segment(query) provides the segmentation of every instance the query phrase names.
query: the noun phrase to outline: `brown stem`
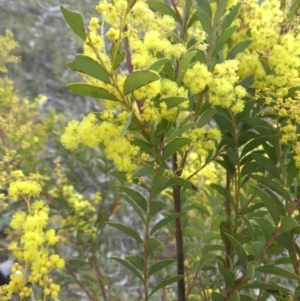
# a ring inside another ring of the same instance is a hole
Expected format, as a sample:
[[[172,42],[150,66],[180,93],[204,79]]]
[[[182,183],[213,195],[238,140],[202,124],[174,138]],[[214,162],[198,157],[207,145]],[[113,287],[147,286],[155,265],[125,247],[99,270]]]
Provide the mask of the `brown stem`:
[[[89,291],[80,281],[81,280],[78,280],[75,274],[76,273],[73,273],[70,269],[67,264],[65,266],[69,274],[75,281],[79,286],[87,295],[91,300],[95,301],[99,301],[99,299],[91,295]]]
[[[184,263],[183,242],[183,238],[181,225],[181,221],[180,217],[175,220],[176,243],[177,251],[176,249],[177,259],[177,274],[180,275],[184,275]],[[173,186],[173,191],[174,209],[176,213],[180,213],[181,211],[181,199],[180,186]],[[185,301],[185,283],[184,276],[182,279],[178,280],[177,285],[177,287],[178,301]],[[177,162],[177,153],[176,153],[172,155],[172,163],[173,171],[176,175],[177,167],[178,169]]]
[[[231,255],[231,245],[229,240],[227,240],[225,246],[225,257],[226,263],[228,268],[229,266],[229,259]],[[228,198],[226,201],[226,215],[228,220],[230,220],[231,216],[231,206],[230,201]],[[230,177],[228,172],[226,172],[226,189],[230,194]]]
[[[97,278],[101,288],[103,299],[104,301],[108,301],[109,300],[107,295],[107,291],[104,284],[102,276],[100,270],[97,266],[96,264],[94,267],[94,269],[97,275]],[[89,256],[89,261],[92,268],[93,266],[93,262],[92,264],[91,259]]]

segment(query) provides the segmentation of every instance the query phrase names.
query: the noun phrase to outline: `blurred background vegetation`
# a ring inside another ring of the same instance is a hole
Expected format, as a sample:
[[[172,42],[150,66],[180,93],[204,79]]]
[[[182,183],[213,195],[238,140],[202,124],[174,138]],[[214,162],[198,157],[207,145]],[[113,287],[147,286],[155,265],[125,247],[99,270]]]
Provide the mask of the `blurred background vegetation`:
[[[19,91],[21,96],[26,96],[32,99],[39,94],[46,95],[48,99],[45,107],[54,107],[57,111],[69,115],[74,115],[76,112],[81,115],[91,111],[92,101],[87,101],[80,97],[70,94],[64,87],[66,83],[79,79],[74,72],[66,68],[65,64],[74,58],[75,54],[81,52],[82,44],[76,36],[72,34],[63,17],[60,11],[60,5],[63,5],[70,9],[79,11],[84,15],[85,21],[89,22],[89,19],[95,12],[94,8],[97,3],[93,0],[83,0],[79,1],[73,0],[51,0],[47,1],[31,0],[26,1],[20,0],[0,0],[0,35],[4,35],[6,29],[12,30],[15,40],[19,42],[19,48],[13,53],[20,56],[23,61],[19,64],[8,64],[10,77],[14,79],[15,85]]]

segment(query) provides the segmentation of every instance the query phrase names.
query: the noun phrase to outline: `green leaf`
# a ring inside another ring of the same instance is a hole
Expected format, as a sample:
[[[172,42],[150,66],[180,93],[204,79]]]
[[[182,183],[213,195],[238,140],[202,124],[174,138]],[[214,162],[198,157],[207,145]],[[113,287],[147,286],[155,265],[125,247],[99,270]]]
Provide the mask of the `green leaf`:
[[[134,114],[134,111],[132,110],[128,119],[122,130],[121,135],[122,136],[124,136],[128,129],[132,121],[132,118]]]
[[[158,59],[157,61],[150,65],[149,70],[156,71],[158,72],[160,68],[164,66],[169,60],[170,59],[164,58],[160,58],[162,59]]]
[[[100,87],[95,86],[83,83],[71,83],[66,85],[66,88],[72,93],[84,96],[88,96],[96,98],[105,99],[115,101],[120,101],[117,97],[106,90]]]
[[[192,206],[195,210],[196,209],[202,213],[208,216],[211,216],[211,214],[207,208],[202,203],[198,202],[194,202],[193,204],[192,202]]]
[[[195,191],[195,188],[191,182],[185,179],[177,177],[172,177],[166,184],[164,188],[164,189],[168,187],[177,186],[183,187],[189,189],[194,189]]]
[[[150,253],[150,251],[154,251],[156,249],[160,247],[162,248],[164,247],[163,243],[159,240],[155,238],[151,237],[147,242],[147,249]]]
[[[211,56],[212,58],[217,55],[219,51],[223,48],[225,44],[230,38],[236,30],[239,27],[235,26],[233,26],[228,28],[218,37],[218,38],[212,50],[212,54]]]
[[[225,298],[221,293],[217,292],[212,292],[212,301],[224,301],[225,299]]]
[[[85,42],[86,40],[86,32],[84,26],[84,22],[83,18],[81,14],[67,9],[63,6],[60,6],[61,11],[67,23],[74,33],[78,36]]]
[[[176,79],[177,84],[180,84],[186,72],[189,67],[191,62],[195,56],[197,52],[198,51],[192,51],[188,53],[187,53],[180,63],[178,68],[177,77],[177,81]]]
[[[182,230],[182,232],[183,236],[194,237],[202,238],[203,236],[203,231],[199,229],[190,228],[184,227]]]
[[[261,218],[254,219],[259,225],[260,226],[262,230],[266,241],[268,241],[274,233],[275,229],[270,222],[266,220]]]
[[[162,191],[165,189],[165,184],[169,181],[169,177],[168,177],[164,175],[156,175],[158,176],[154,176],[152,184],[152,196],[155,197]]]
[[[240,81],[239,86],[240,84],[243,88],[247,89],[251,87],[253,85],[254,75],[251,75],[247,77]]]
[[[233,205],[234,201],[234,200],[232,196],[225,188],[218,184],[213,184],[215,183],[208,185],[215,190],[220,194],[227,200],[229,200]]]
[[[235,19],[238,13],[239,13],[239,8],[240,10],[241,3],[239,3],[232,8],[231,9],[228,15],[226,15],[223,19],[222,25],[221,26],[223,30],[224,30],[230,26]]]
[[[293,4],[289,7],[289,11],[287,17],[288,20],[292,20],[295,16],[298,11],[299,11],[299,7],[300,5],[299,1],[295,0],[291,3]]]
[[[194,14],[195,18],[200,22],[204,31],[206,32],[207,36],[210,36],[212,27],[211,26],[211,18],[205,11],[201,10],[197,10]]]
[[[271,266],[263,265],[265,266],[260,266],[256,268],[257,273],[258,272],[275,275],[278,276],[295,280],[300,280],[300,277],[295,274],[296,273],[289,272],[289,271],[279,267]]]
[[[217,260],[218,267],[220,272],[224,278],[225,282],[227,283],[229,287],[234,287],[235,283],[234,277],[230,271],[225,267],[221,261]]]
[[[146,85],[157,80],[159,80],[159,78],[158,74],[152,71],[148,71],[144,70],[145,71],[137,71],[130,74],[127,77],[124,84],[124,95],[126,95],[141,87]]]
[[[250,188],[258,195],[260,199],[263,203],[267,209],[273,220],[275,224],[277,224],[279,220],[279,216],[277,208],[274,203],[274,202],[268,194],[263,190],[257,186],[255,185],[249,184]]]
[[[147,210],[147,203],[144,197],[138,192],[137,191],[130,188],[126,186],[118,186],[118,188],[131,198],[145,213]]]
[[[126,56],[126,54],[127,54],[125,50],[122,51],[116,55],[116,56],[113,63],[113,69],[116,70],[120,65]]]
[[[234,289],[230,297],[229,301],[240,301],[240,296],[238,290],[235,289],[235,291]]]
[[[184,275],[177,275],[179,276],[174,276],[167,279],[161,282],[161,283],[156,286],[155,287],[150,294],[149,297],[157,291],[164,287],[181,279],[184,278]]]
[[[164,259],[166,260],[161,260],[153,264],[150,268],[148,274],[150,276],[154,274],[160,270],[176,262],[176,260],[172,259]]]
[[[216,112],[217,111],[213,108],[210,108],[204,112],[203,113],[200,118],[200,119],[197,123],[197,128],[201,128],[206,125],[207,125],[208,121],[209,123],[215,114]]]
[[[146,153],[152,157],[154,157],[154,152],[152,146],[147,142],[143,140],[138,138],[134,138],[133,142],[132,140],[131,143],[132,144],[138,146],[141,150],[141,151]]]
[[[185,133],[192,128],[195,127],[196,124],[194,123],[188,123],[190,124],[185,124],[185,125],[181,127],[181,126],[176,129],[171,131],[170,135],[167,136],[167,140],[169,141],[172,140],[177,137],[184,133]]]
[[[187,145],[191,142],[191,139],[182,137],[181,138],[177,138],[169,143],[164,149],[161,157],[161,161],[165,161],[167,159],[173,154],[178,151],[183,147]]]
[[[134,210],[140,218],[141,220],[145,225],[146,222],[145,221],[144,212],[141,212],[140,208],[136,203],[136,202],[131,199],[128,195],[124,194],[123,196],[124,198]]]
[[[153,172],[153,168],[150,166],[145,166],[139,169],[133,174],[132,178],[137,178],[145,176],[148,176],[152,174]]]
[[[241,285],[241,289],[261,289],[267,291],[278,291],[282,293],[287,295],[290,294],[290,291],[287,289],[276,284],[270,283],[255,282],[253,283],[249,283],[242,286]]]
[[[160,107],[160,104],[163,102],[165,102],[167,106],[168,110],[169,109],[178,105],[188,100],[186,99],[188,98],[176,96],[175,97],[171,97],[160,99],[159,102],[157,102],[155,103],[156,107]]]
[[[255,272],[255,266],[251,263],[250,263],[247,269],[245,274],[244,275],[244,279],[246,280],[250,279],[254,276]]]
[[[156,201],[152,202],[152,203],[150,207],[150,213],[152,217],[159,211],[163,208],[167,206],[167,204],[161,201]]]
[[[289,231],[299,227],[299,225],[295,220],[295,219],[289,216],[285,216],[282,221],[281,220],[280,231],[279,233],[281,234],[281,233]]]
[[[243,220],[246,226],[247,231],[252,241],[255,241],[256,239],[255,233],[253,227],[251,223],[246,216],[240,216]]]
[[[228,54],[227,57],[227,59],[235,59],[236,55],[245,51],[252,42],[251,40],[246,40],[244,41],[239,43],[235,46],[233,48]]]
[[[66,64],[67,67],[76,71],[83,73],[99,80],[105,83],[110,84],[111,84],[111,81],[106,71],[101,64],[100,64],[95,60],[85,55],[79,54],[77,54],[75,59],[72,61]]]
[[[220,20],[221,18],[224,14],[225,10],[228,0],[221,0],[217,6],[217,7],[214,18],[213,25],[214,26],[216,26]]]
[[[256,148],[262,145],[267,141],[270,136],[265,136],[261,137],[258,137],[253,139],[246,144],[243,149],[241,155],[241,157],[245,156],[248,153],[252,151]]]
[[[126,256],[126,260],[131,263],[131,264],[137,268],[142,271],[144,271],[144,261],[142,257],[138,255],[128,255],[130,256]]]
[[[141,275],[132,264],[120,258],[114,257],[109,257],[112,259],[116,261],[121,264],[129,270],[143,282],[143,279]]]
[[[166,225],[172,222],[176,219],[181,217],[181,216],[185,214],[185,212],[178,212],[180,213],[175,213],[171,214],[164,218],[155,225],[153,227],[150,232],[150,235],[152,235],[160,229]]]
[[[171,7],[171,6],[163,2],[157,1],[156,1],[149,0],[145,2],[152,8],[158,12],[159,12],[163,15],[168,15],[174,18],[174,20],[180,23],[181,21],[177,14],[176,13]]]
[[[205,11],[210,18],[211,20],[212,14],[210,4],[207,0],[196,0],[198,5],[199,9]]]
[[[141,243],[143,243],[143,241],[136,231],[135,231],[127,226],[124,225],[119,223],[111,222],[109,222],[105,223],[121,231],[131,237],[137,241]]]
[[[242,266],[245,268],[246,268],[248,262],[246,253],[243,248],[241,244],[232,236],[225,232],[225,234],[229,240],[234,249],[235,250],[238,257]]]
[[[273,190],[283,197],[285,199],[291,201],[290,195],[280,186],[281,185],[272,180],[263,176],[255,175],[250,176],[259,182],[260,182],[264,184],[269,188],[272,190]]]

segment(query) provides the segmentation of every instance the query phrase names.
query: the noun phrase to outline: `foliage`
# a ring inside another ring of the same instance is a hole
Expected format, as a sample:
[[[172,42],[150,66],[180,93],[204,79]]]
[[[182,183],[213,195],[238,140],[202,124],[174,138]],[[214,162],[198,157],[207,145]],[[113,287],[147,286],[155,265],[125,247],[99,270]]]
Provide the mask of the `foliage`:
[[[300,287],[299,248],[297,241],[299,230],[299,207],[300,201],[298,188],[300,161],[299,120],[299,85],[300,51],[298,46],[300,39],[298,20],[299,1],[218,1],[196,0],[163,2],[153,1],[118,0],[113,2],[101,0],[96,8],[99,17],[92,17],[87,28],[81,15],[62,6],[61,11],[69,27],[83,41],[83,52],[66,65],[82,76],[83,82],[67,84],[67,88],[75,94],[94,97],[103,109],[85,116],[82,121],[69,121],[60,141],[69,152],[68,157],[84,155],[87,161],[104,155],[106,183],[110,184],[114,177],[120,184],[112,206],[102,205],[116,185],[106,186],[105,197],[97,195],[88,201],[78,193],[73,185],[68,185],[69,177],[61,171],[63,167],[58,162],[55,173],[59,183],[47,194],[55,212],[63,218],[60,232],[79,254],[78,258],[67,260],[66,267],[69,274],[91,300],[100,300],[100,291],[104,300],[126,300],[126,296],[115,296],[107,274],[102,266],[104,258],[99,255],[99,239],[110,229],[116,229],[126,236],[133,247],[127,248],[128,256],[110,257],[130,272],[137,289],[128,299],[149,300],[249,300],[265,300],[271,296],[280,301],[292,298],[298,300]],[[115,218],[117,206],[127,203],[135,213],[135,221],[129,220],[125,223]],[[176,252],[170,250],[175,240]],[[77,267],[86,262],[80,273]],[[177,262],[177,272],[171,265]],[[103,252],[109,252],[106,244]],[[92,272],[85,268],[90,265]],[[134,223],[138,219],[138,228]]]

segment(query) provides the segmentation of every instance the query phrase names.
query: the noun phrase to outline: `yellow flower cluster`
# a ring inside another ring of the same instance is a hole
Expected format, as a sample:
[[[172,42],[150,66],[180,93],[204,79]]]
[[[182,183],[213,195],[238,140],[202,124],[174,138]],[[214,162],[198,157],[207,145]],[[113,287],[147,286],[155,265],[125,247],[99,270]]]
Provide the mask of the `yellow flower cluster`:
[[[81,143],[90,147],[96,147],[101,143],[103,143],[107,158],[113,161],[117,170],[126,172],[129,180],[133,172],[137,170],[137,165],[135,162],[135,158],[139,151],[138,147],[131,144],[127,138],[121,134],[124,124],[118,125],[119,120],[117,117],[111,122],[105,121],[101,123],[98,123],[94,114],[87,115],[81,123],[74,121],[70,121],[61,138],[61,142],[64,146],[66,148],[71,150],[76,148]]]
[[[196,129],[192,129],[189,133],[188,136],[192,141],[192,148],[194,152],[199,156],[197,157],[205,157],[207,156],[209,151],[215,149],[215,143],[221,138],[221,134],[219,130],[215,128],[207,129],[207,130],[203,128],[194,128]]]
[[[212,80],[212,75],[205,64],[202,64],[198,62],[191,66],[193,67],[188,69],[184,76],[183,81],[186,86],[190,91],[192,94],[196,94],[204,90],[206,86],[210,84]]]
[[[13,39],[13,35],[11,31],[7,30],[6,29],[5,36],[0,35],[0,72],[5,73],[8,71],[5,65],[5,64],[9,63],[18,62],[20,61],[20,58],[9,53],[18,47],[18,43]]]
[[[214,69],[213,77],[209,84],[209,102],[214,106],[220,106],[224,108],[230,108],[234,113],[238,113],[243,111],[244,107],[244,103],[243,99],[246,95],[246,91],[241,85],[236,85],[239,79],[237,72],[239,64],[238,60],[227,60],[223,63],[217,64]]]
[[[54,245],[59,241],[54,229],[47,229],[49,218],[49,208],[46,202],[40,200],[36,201],[31,204],[31,198],[40,194],[41,188],[38,183],[30,181],[17,181],[10,184],[9,189],[9,196],[16,198],[21,195],[27,205],[28,212],[20,211],[14,214],[11,221],[11,228],[20,234],[20,239],[11,243],[8,248],[16,258],[18,262],[13,266],[9,284],[0,287],[0,296],[4,296],[2,300],[9,300],[13,294],[18,293],[22,300],[29,297],[32,293],[31,284],[42,286],[45,297],[49,296],[56,300],[60,289],[59,285],[53,283],[53,281],[49,276],[54,269],[62,269],[65,264],[64,260],[58,255],[49,253],[49,247]]]
[[[78,193],[74,192],[74,187],[70,185],[66,185],[62,187],[62,196],[67,200],[71,210],[70,214],[61,222],[61,228],[67,226],[70,231],[74,231],[77,230],[84,234],[92,237],[96,235],[96,227],[94,226],[96,218],[96,213],[95,215],[96,208],[95,204],[93,204]],[[98,196],[94,198],[97,202],[101,201],[101,197]]]
[[[235,45],[246,40],[251,40],[250,49],[258,51],[266,52],[276,44],[279,38],[281,28],[280,24],[283,19],[283,13],[280,7],[281,6],[281,2],[277,0],[266,0],[261,2],[257,0],[251,0],[247,1],[242,1],[241,12],[238,18],[234,21],[234,25],[238,25],[239,27],[238,31],[232,36],[233,44]]]

